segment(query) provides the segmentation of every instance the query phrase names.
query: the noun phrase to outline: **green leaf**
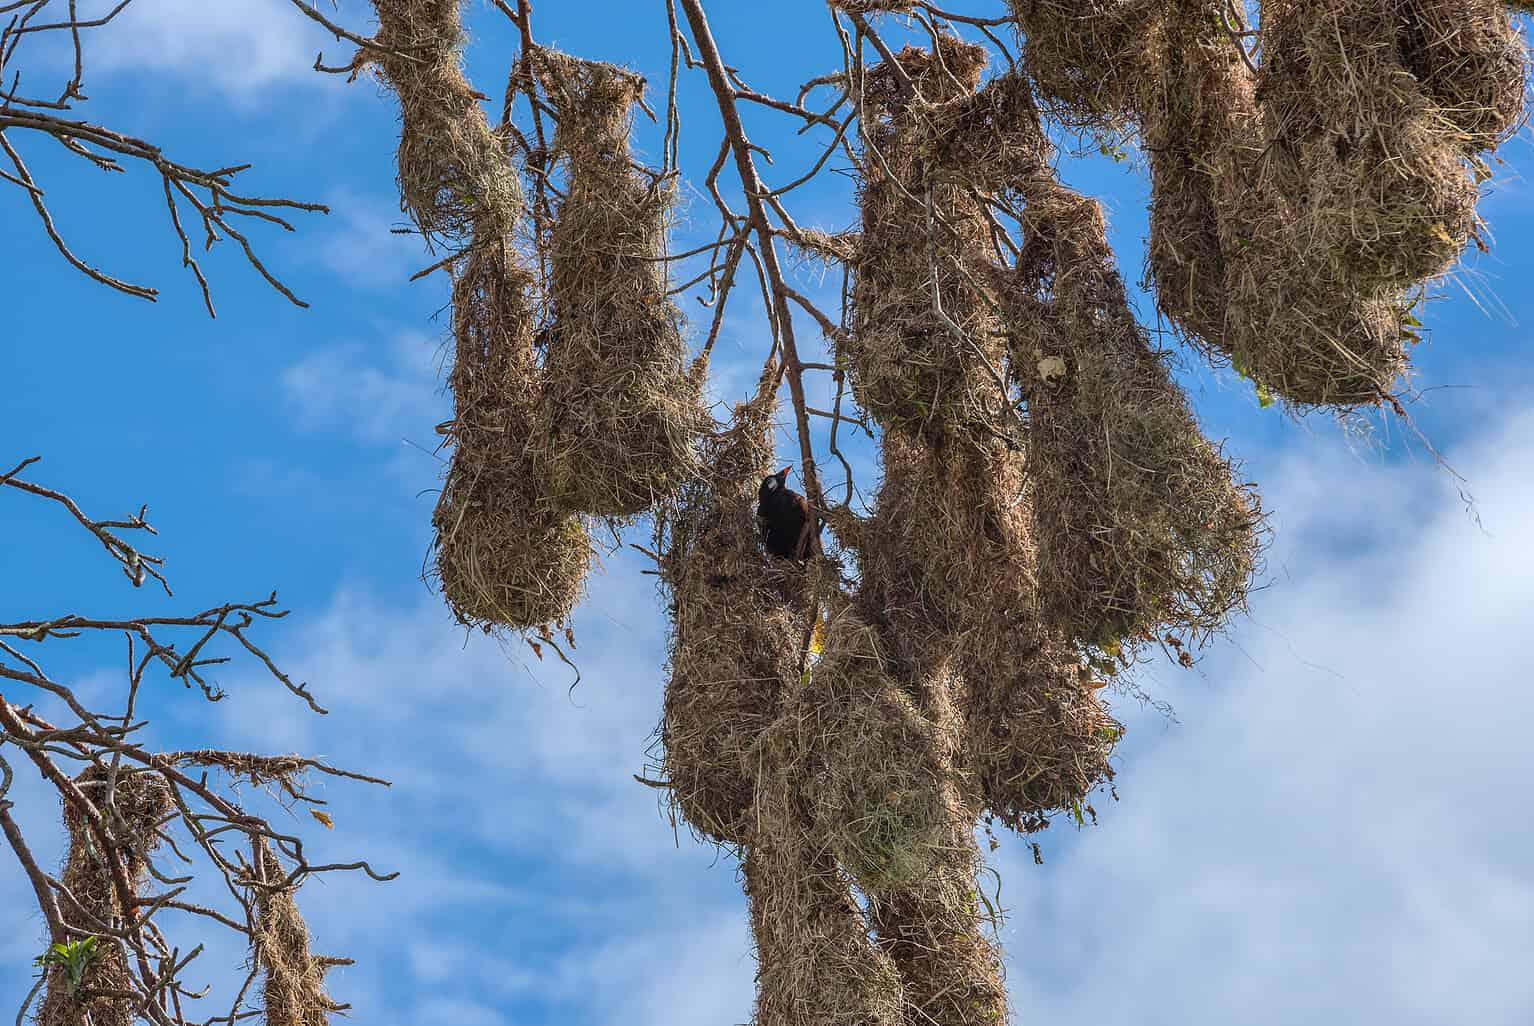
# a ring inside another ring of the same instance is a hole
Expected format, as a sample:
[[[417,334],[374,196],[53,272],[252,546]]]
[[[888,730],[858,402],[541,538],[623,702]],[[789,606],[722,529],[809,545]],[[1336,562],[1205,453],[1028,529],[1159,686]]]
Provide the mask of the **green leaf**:
[[[1267,386],[1259,382],[1256,385],[1256,393],[1260,408],[1266,408],[1271,407],[1275,401],[1273,394]]]

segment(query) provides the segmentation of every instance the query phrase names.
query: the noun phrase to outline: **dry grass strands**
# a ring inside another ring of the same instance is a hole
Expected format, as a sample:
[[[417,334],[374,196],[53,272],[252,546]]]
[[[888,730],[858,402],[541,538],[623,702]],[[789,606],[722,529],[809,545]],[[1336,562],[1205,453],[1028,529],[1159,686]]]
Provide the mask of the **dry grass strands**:
[[[156,829],[175,809],[170,787],[158,772],[119,769],[112,793],[108,795],[109,772],[105,766],[93,763],[74,780],[106,826],[114,853],[109,853],[84,814],[66,799],[64,806],[64,823],[69,841],[61,881],[75,900],[59,895],[59,909],[64,921],[76,931],[68,939],[76,942],[82,933],[96,936],[96,953],[87,963],[78,981],[71,981],[62,965],[48,969],[45,995],[36,1017],[40,1026],[132,1026],[137,999],[118,995],[134,993],[139,979],[128,964],[123,946],[104,931],[123,928],[140,910],[126,907],[118,882],[125,881],[130,900],[136,899],[147,872],[144,859],[161,843]]]
[[[937,109],[973,94],[986,58],[984,50],[944,35],[935,52],[908,47],[896,57],[916,93],[908,96],[890,68],[880,64],[869,70],[864,87],[860,246],[853,263],[852,332],[840,342],[841,355],[850,368],[854,397],[880,426],[921,437],[933,445],[989,423],[1003,396],[983,365],[997,358],[994,327],[981,292],[963,261],[976,252],[992,252],[989,228],[972,190],[962,182],[944,180],[924,150]]]
[[[1021,179],[1032,178],[1051,156],[1051,150],[1041,130],[1029,78],[1015,70],[995,77],[973,94],[935,108],[926,122],[932,137],[927,147],[942,172],[955,171],[958,177],[983,190],[1000,191]]]
[[[1019,551],[1011,542],[1022,490],[1019,457],[997,442],[964,444],[936,450],[895,433],[882,438],[883,475],[872,516],[845,533],[844,542],[856,549],[861,570],[858,608],[880,628],[881,639],[901,678],[919,679],[953,648],[953,638],[974,626],[993,589],[1008,589],[1031,569],[1019,561]]]
[[[1525,42],[1501,0],[1399,0],[1400,34],[1398,41],[1404,63],[1445,117],[1464,133],[1470,150],[1493,149],[1524,117],[1528,55]]]
[[[1262,66],[1257,89],[1267,117],[1271,182],[1263,185],[1296,200],[1294,239],[1311,265],[1329,266],[1329,276],[1364,297],[1381,287],[1405,287],[1448,270],[1463,249],[1475,225],[1477,187],[1463,160],[1468,138],[1432,100],[1400,59],[1398,5],[1380,0],[1274,0],[1264,5]]]
[[[857,528],[856,541],[861,568],[859,606],[880,628],[880,638],[899,675],[921,681],[928,695],[950,690],[962,699],[966,750],[963,760],[980,801],[1011,828],[1036,831],[1055,813],[1069,808],[1113,773],[1107,761],[1120,728],[1104,711],[1059,630],[1041,624],[1030,508],[1024,497],[1025,457],[996,443],[939,453],[893,435],[883,438],[884,476],[873,516]],[[944,663],[951,655],[962,682],[946,673]]]
[[[763,740],[762,755],[765,770],[759,791],[754,825],[743,855],[743,872],[758,960],[755,1026],[899,1026],[904,1022],[901,981],[892,961],[869,942],[868,924],[832,854],[815,830],[798,781],[801,741],[788,717]]]
[[[832,7],[847,14],[864,16],[883,13],[902,14],[910,14],[914,8],[913,0],[832,0]]]
[[[1200,432],[1184,396],[1134,317],[1108,245],[1100,205],[1049,180],[1030,186],[1024,216],[1025,239],[1018,269],[998,279],[1010,336],[1010,367],[1028,405],[1030,486],[1041,581],[1049,582],[1041,597],[1047,619],[1065,629],[1072,641],[1112,652],[1165,627],[1199,638],[1223,626],[1231,612],[1242,606],[1258,559],[1260,514],[1253,497],[1234,482],[1232,466]]]
[[[1239,130],[1241,116],[1254,110],[1253,84],[1236,47],[1218,21],[1223,0],[1178,0],[1167,5],[1145,34],[1150,69],[1138,84],[1136,102],[1142,126],[1142,140],[1149,157],[1152,197],[1146,258],[1160,310],[1189,337],[1218,341],[1223,335],[1227,300],[1215,177],[1224,171],[1219,158]]]
[[[1006,994],[999,952],[985,928],[995,912],[981,895],[977,878],[982,864],[973,836],[977,808],[972,779],[963,769],[959,742],[964,727],[954,700],[960,683],[947,671],[928,674],[920,683],[919,701],[924,715],[940,742],[927,749],[933,770],[948,782],[943,821],[936,833],[940,843],[931,866],[923,877],[870,894],[869,906],[879,948],[888,954],[900,972],[906,1004],[906,1022],[959,1026],[1006,1023]]]
[[[631,165],[629,142],[633,106],[641,99],[643,79],[619,67],[539,50],[533,64],[559,120],[553,146],[567,169],[566,193],[549,236],[549,298],[553,310],[543,369],[546,392],[537,453],[552,497],[567,510],[603,516],[624,516],[644,512],[696,470],[696,444],[707,423],[697,380],[687,376],[680,313],[667,297],[665,241],[672,186]]]
[[[825,625],[824,648],[812,674],[808,693],[798,707],[796,730],[806,738],[809,801],[815,825],[841,863],[868,894],[913,886],[928,876],[941,859],[946,840],[944,832],[957,800],[952,773],[945,773],[955,738],[923,715],[913,696],[892,677],[876,631],[850,609],[841,609]]]
[[[1135,90],[1149,67],[1144,50],[1144,36],[1158,9],[1156,0],[1010,0],[1011,12],[1024,36],[1021,59],[1052,117],[1072,128],[1120,130],[1131,120]]]
[[[799,681],[798,648],[807,620],[803,572],[761,553],[754,513],[757,488],[771,468],[775,396],[769,391],[736,408],[732,427],[706,444],[704,476],[683,487],[665,518],[664,562],[673,626],[670,665],[660,737],[663,748],[661,763],[672,797],[684,820],[700,833],[721,842],[744,842],[757,786],[754,748],[780,711],[781,695]]]
[[[1109,759],[1124,730],[1099,700],[1101,684],[1084,677],[1082,667],[1053,632],[1040,632],[1029,611],[1017,609],[998,612],[965,653],[961,663],[966,685],[966,716],[971,769],[978,780],[984,805],[1008,828],[1027,834],[1044,828],[1055,813],[1080,809],[1090,792],[1115,776]]]
[[[592,550],[583,521],[550,508],[526,443],[536,423],[541,399],[532,346],[531,278],[508,249],[493,247],[473,253],[455,282],[453,304],[456,357],[450,380],[456,412],[450,433],[456,448],[432,519],[437,532],[436,569],[443,593],[457,618],[466,624],[529,630],[566,618],[580,597]]]
[[[989,919],[982,902],[977,876],[981,863],[972,835],[973,819],[967,818],[950,823],[949,842],[943,860],[920,886],[871,898],[870,908],[879,947],[899,970],[907,1007],[905,1022],[947,1026],[1003,1025],[1007,1022],[1006,988],[999,948],[988,934]]]
[[[400,98],[402,124],[398,160],[398,178],[402,204],[428,241],[463,247],[475,238],[488,242],[510,238],[522,208],[522,191],[504,137],[490,128],[481,106],[461,70],[463,35],[458,0],[373,0],[379,19],[378,43],[410,56],[382,54],[376,58],[386,82]]]
[[[324,975],[331,966],[348,962],[310,954],[308,930],[294,900],[295,885],[285,884],[282,867],[262,838],[255,843],[256,873],[262,885],[255,887],[255,930],[252,935],[254,956],[263,974],[264,1023],[268,1026],[327,1026],[331,1015],[348,1007],[331,999],[324,991]]]

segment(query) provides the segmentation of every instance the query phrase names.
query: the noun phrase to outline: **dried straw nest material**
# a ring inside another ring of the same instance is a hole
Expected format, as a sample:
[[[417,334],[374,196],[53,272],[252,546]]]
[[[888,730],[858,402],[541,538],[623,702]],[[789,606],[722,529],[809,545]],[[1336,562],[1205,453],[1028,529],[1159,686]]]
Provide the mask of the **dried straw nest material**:
[[[731,428],[708,442],[703,476],[683,488],[665,517],[664,563],[673,625],[670,664],[660,735],[664,775],[682,818],[703,835],[728,844],[744,842],[757,783],[755,746],[779,712],[782,694],[799,681],[799,647],[807,622],[804,575],[785,562],[769,560],[760,550],[754,513],[757,487],[771,468],[775,395],[768,389],[751,402],[737,406]]]
[[[859,607],[880,629],[887,656],[895,661],[899,675],[915,680],[953,648],[952,638],[973,627],[991,589],[1010,587],[1014,579],[1031,571],[1018,563],[1010,538],[1020,507],[1022,485],[1019,456],[995,441],[966,443],[939,450],[891,432],[881,438],[883,475],[871,517],[853,524],[835,524],[845,545],[856,550],[860,566]]]
[[[1226,171],[1221,158],[1255,107],[1252,78],[1220,20],[1223,0],[1177,0],[1166,5],[1144,35],[1149,68],[1138,84],[1135,102],[1141,120],[1143,145],[1149,156],[1152,196],[1146,260],[1156,291],[1158,308],[1187,336],[1218,341],[1223,335],[1226,310],[1225,273],[1216,182]]]
[[[1476,225],[1477,184],[1463,160],[1467,137],[1431,98],[1401,59],[1397,6],[1372,0],[1272,0],[1264,6],[1262,33],[1264,59],[1257,84],[1271,144],[1263,186],[1295,200],[1293,236],[1302,258],[1363,297],[1382,287],[1405,287],[1446,271],[1462,251]],[[1280,226],[1256,223],[1254,230],[1273,230]]]
[[[892,676],[876,630],[849,608],[838,610],[824,627],[824,646],[803,700],[795,706],[796,730],[806,738],[809,800],[815,825],[841,863],[868,894],[919,885],[937,865],[946,842],[944,829],[954,815],[959,798],[951,767],[957,736],[924,716],[913,695]]]
[[[530,630],[566,618],[580,598],[592,551],[584,521],[550,508],[527,444],[537,421],[541,397],[532,344],[531,278],[508,248],[491,247],[473,254],[455,282],[453,300],[455,360],[450,379],[456,409],[450,433],[456,448],[432,519],[437,532],[436,569],[444,595],[458,620],[477,626]]]
[[[545,393],[537,453],[552,498],[566,510],[604,516],[625,516],[643,512],[672,491],[697,468],[696,443],[708,423],[701,399],[701,379],[687,375],[681,313],[667,297],[666,250],[667,215],[673,199],[671,184],[632,165],[629,144],[633,107],[641,98],[644,79],[619,67],[540,50],[532,63],[559,121],[553,146],[566,171],[566,190],[549,237],[549,299],[552,310],[543,366]]]
[[[376,42],[396,53],[380,53],[376,58],[386,82],[400,98],[402,124],[398,160],[398,177],[403,209],[410,215],[428,241],[461,246],[475,239],[488,242],[510,238],[522,208],[522,192],[504,135],[490,128],[479,101],[461,70],[463,35],[458,0],[373,0],[380,21]]]
[[[992,244],[981,206],[964,183],[946,180],[924,151],[935,109],[973,94],[985,61],[985,50],[943,35],[935,52],[907,47],[896,56],[912,91],[884,63],[871,68],[865,84],[863,176],[860,193],[862,233],[853,265],[852,331],[840,344],[857,401],[880,426],[914,435],[935,444],[989,422],[1002,398],[999,384],[986,372],[985,361],[997,358],[994,326],[976,281],[963,262],[973,254],[991,252]]]
[[[1145,34],[1156,13],[1158,0],[1010,0],[1011,11],[1024,37],[1022,59],[1051,115],[1070,127],[1121,129],[1130,121],[1137,82],[1147,73],[1148,60],[1144,50]]]
[[[799,779],[801,743],[792,729],[792,719],[785,719],[768,735],[763,746],[764,771],[753,828],[743,854],[743,873],[758,961],[755,1026],[900,1026],[904,1021],[901,979],[888,955],[876,949],[868,937],[869,925],[832,853],[815,830]]]
[[[941,174],[952,173],[980,189],[998,191],[1031,176],[1051,158],[1052,151],[1041,129],[1030,80],[1016,69],[993,78],[972,95],[962,97],[934,108],[926,122],[932,140],[926,145]]]
[[[997,276],[1010,343],[1010,369],[1028,405],[1028,471],[1041,579],[1050,583],[1040,598],[1048,620],[1062,627],[1075,643],[1111,649],[1164,626],[1199,637],[1219,628],[1243,603],[1258,559],[1260,514],[1254,497],[1233,479],[1233,467],[1201,433],[1180,390],[1133,315],[1108,244],[1100,204],[1044,179],[1026,192],[1023,250],[1016,270]]]
[[[977,876],[982,863],[972,835],[978,808],[972,778],[965,773],[957,739],[963,735],[963,723],[955,701],[960,683],[945,671],[929,673],[918,684],[918,703],[931,730],[943,741],[926,749],[932,770],[949,783],[942,821],[934,834],[939,843],[930,868],[921,877],[869,892],[869,909],[878,947],[894,961],[903,983],[907,1022],[959,1026],[1006,1022],[1006,996],[999,952],[985,928],[996,909],[981,898]]]
[[[1041,630],[1031,610],[999,608],[983,629],[977,632],[962,657],[970,766],[978,781],[983,804],[1007,827],[1027,834],[1044,828],[1055,813],[1079,809],[1091,791],[1115,776],[1109,759],[1124,730],[1100,700],[1101,683],[1091,680],[1054,631]]]
[[[870,909],[878,946],[892,961],[900,973],[907,1008],[906,1022],[943,1026],[975,1026],[980,1023],[1001,1026],[1007,1022],[1007,998],[1000,950],[990,935],[990,913],[981,894],[978,873],[981,861],[973,839],[973,818],[954,819],[948,832],[949,844],[938,867],[920,886],[871,898]]]
[[[59,910],[65,923],[77,930],[96,937],[96,951],[75,986],[61,965],[49,968],[44,998],[37,1014],[39,1026],[76,1026],[87,1021],[95,1026],[133,1026],[136,998],[93,995],[89,992],[109,991],[130,994],[137,990],[137,974],[129,967],[122,943],[104,934],[107,928],[120,928],[141,910],[126,907],[118,882],[126,881],[129,902],[137,898],[147,872],[146,859],[159,845],[158,828],[175,809],[171,787],[157,771],[118,769],[114,787],[108,794],[109,772],[105,766],[93,763],[73,780],[109,832],[109,839],[97,835],[87,816],[66,797],[62,814],[69,842],[61,880],[74,902],[60,895]],[[116,853],[109,855],[103,842],[109,840]],[[70,941],[80,940],[78,933],[70,935]]]
[[[324,975],[333,965],[350,964],[348,960],[311,955],[308,930],[294,900],[295,885],[286,883],[282,866],[261,837],[254,844],[255,874],[260,886],[254,886],[256,915],[252,937],[254,957],[263,975],[264,1023],[268,1026],[329,1026],[330,1014],[347,1008],[324,993]]]
[[[1501,0],[1402,0],[1398,5],[1401,22],[1398,43],[1404,63],[1445,117],[1463,133],[1470,150],[1491,149],[1523,120],[1526,94],[1527,47]]]

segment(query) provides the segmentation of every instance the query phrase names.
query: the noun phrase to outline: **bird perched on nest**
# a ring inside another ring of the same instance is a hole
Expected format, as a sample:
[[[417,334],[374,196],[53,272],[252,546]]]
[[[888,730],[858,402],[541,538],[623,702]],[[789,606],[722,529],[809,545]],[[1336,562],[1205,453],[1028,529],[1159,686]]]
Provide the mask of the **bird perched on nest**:
[[[809,504],[805,497],[787,487],[786,481],[791,465],[764,479],[760,485],[757,518],[764,545],[769,554],[777,558],[800,560],[807,558],[811,551],[810,532],[812,516]],[[817,524],[817,534],[821,525]]]

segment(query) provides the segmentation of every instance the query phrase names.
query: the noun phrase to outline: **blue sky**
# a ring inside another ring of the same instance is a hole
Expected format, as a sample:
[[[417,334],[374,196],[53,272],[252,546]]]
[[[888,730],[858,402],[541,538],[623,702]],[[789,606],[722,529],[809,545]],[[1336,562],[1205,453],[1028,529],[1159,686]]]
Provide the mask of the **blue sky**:
[[[625,553],[597,572],[577,621],[584,681],[571,697],[566,674],[457,628],[420,580],[438,472],[433,427],[449,415],[440,380],[446,281],[405,282],[426,259],[401,225],[394,185],[395,103],[367,80],[350,85],[308,71],[316,52],[344,53],[281,1],[141,0],[91,55],[87,117],[157,141],[189,163],[253,162],[245,188],[331,203],[330,217],[300,216],[295,236],[257,232],[264,256],[313,307],[291,308],[223,246],[206,258],[220,316],[210,322],[164,223],[157,182],[136,172],[109,178],[33,141],[25,150],[65,232],[88,260],[164,289],[157,305],[116,295],[66,269],[14,192],[4,193],[0,270],[12,296],[0,334],[0,463],[43,454],[33,477],[67,489],[99,516],[149,504],[176,597],[132,593],[77,530],[50,511],[0,495],[0,617],[200,607],[277,590],[294,614],[265,633],[273,652],[334,711],[319,719],[256,673],[231,669],[216,707],[163,680],[147,698],[167,745],[195,737],[230,747],[314,753],[397,781],[390,792],[328,783],[336,830],[295,823],[326,858],[368,857],[403,874],[390,885],[333,877],[302,892],[320,949],[356,957],[332,988],[366,1023],[721,1025],[749,1019],[753,971],[742,902],[731,861],[671,830],[651,791],[633,783],[661,706],[665,628],[651,578]],[[995,858],[1011,918],[1003,931],[1016,1019],[1057,1023],[1296,1023],[1343,1016],[1358,1023],[1526,1023],[1534,1000],[1534,843],[1520,783],[1534,768],[1522,728],[1534,715],[1519,643],[1534,612],[1529,324],[1534,323],[1534,156],[1527,133],[1507,144],[1483,210],[1496,244],[1456,271],[1426,315],[1431,337],[1417,352],[1418,424],[1466,480],[1457,483],[1391,421],[1361,445],[1318,417],[1297,423],[1258,406],[1244,383],[1190,364],[1185,376],[1210,434],[1227,438],[1274,510],[1276,541],[1250,617],[1192,673],[1154,665],[1142,684],[1177,707],[1177,723],[1118,700],[1131,729],[1119,755],[1119,803],[1100,801],[1096,830],[1050,829],[1042,868],[1008,837]],[[743,2],[710,4],[720,48],[757,89],[786,95],[837,58],[822,3],[784,0],[770,19]],[[667,53],[661,5],[541,3],[541,38],[582,55],[625,61],[663,83]],[[1136,170],[1097,160],[1067,165],[1066,180],[1105,199],[1126,277],[1139,277],[1146,185]],[[17,872],[0,870],[0,1008],[24,994],[40,928]],[[741,301],[719,346],[717,395],[740,398],[763,340],[753,304]],[[513,45],[492,9],[471,3],[470,78],[496,95]],[[697,77],[684,80],[683,167],[699,175],[718,145],[711,102]],[[852,224],[846,180],[834,177],[795,201],[799,223],[835,230]],[[779,155],[774,181],[796,177],[807,150],[780,119],[755,118],[750,132]],[[105,695],[115,651],[60,652],[54,665]],[[54,807],[26,780],[19,809],[37,836],[57,840]],[[678,237],[710,232],[707,200],[693,199]],[[218,983],[217,957],[233,966],[240,953],[213,948],[203,971]],[[345,0],[339,17],[366,25],[358,0]]]

